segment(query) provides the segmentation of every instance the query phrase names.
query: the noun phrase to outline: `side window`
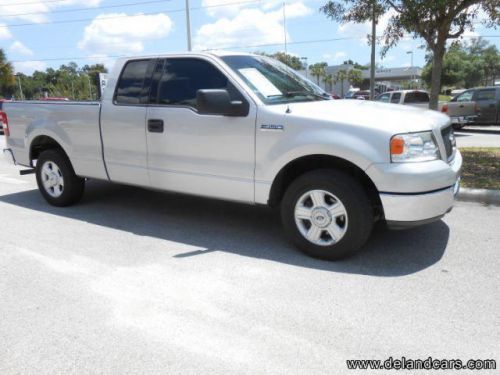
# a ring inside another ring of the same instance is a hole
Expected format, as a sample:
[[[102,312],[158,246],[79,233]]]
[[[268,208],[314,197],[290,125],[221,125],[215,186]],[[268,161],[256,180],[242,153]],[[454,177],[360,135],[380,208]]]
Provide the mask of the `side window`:
[[[382,94],[378,96],[376,100],[382,102],[389,102],[390,94],[388,93],[384,93],[386,94]]]
[[[474,100],[477,101],[484,101],[495,100],[495,89],[487,89],[483,90],[478,90],[474,96]]]
[[[197,91],[203,89],[227,89],[230,95],[233,100],[242,100],[241,95],[228,80],[228,78],[209,62],[200,59],[192,58],[173,58],[165,60],[163,68],[163,73],[157,84],[153,84],[153,89],[151,95],[151,102],[163,105],[172,105],[189,106],[196,109],[196,101]]]
[[[127,63],[124,68],[117,84],[114,101],[118,104],[139,104],[144,103],[144,98],[145,94],[143,89],[148,72],[148,68],[151,60],[135,60]]]
[[[401,94],[402,93],[393,93],[391,100],[391,104],[392,103],[398,104],[400,102]]]
[[[458,96],[456,100],[458,102],[468,102],[472,101],[473,91],[466,91]]]

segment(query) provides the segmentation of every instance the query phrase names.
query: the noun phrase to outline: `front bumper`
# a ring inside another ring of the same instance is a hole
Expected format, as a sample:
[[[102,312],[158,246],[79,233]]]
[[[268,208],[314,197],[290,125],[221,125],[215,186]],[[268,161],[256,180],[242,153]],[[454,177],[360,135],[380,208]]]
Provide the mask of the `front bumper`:
[[[407,192],[403,190],[399,192],[384,192],[380,193],[380,197],[384,212],[385,219],[390,227],[395,228],[409,227],[426,223],[439,219],[452,209],[455,198],[458,194],[460,185],[460,175],[462,163],[462,157],[457,149],[454,159],[448,163],[441,162],[444,168],[439,173],[431,167],[427,175],[424,171],[419,169],[415,176],[409,179],[407,174],[400,177],[405,181],[398,185],[408,187],[408,180],[412,181],[414,186],[418,186],[422,187],[421,192]],[[435,188],[436,180],[443,182],[444,178],[448,183],[445,188]],[[391,175],[391,179],[397,176]],[[418,182],[414,179],[418,176]]]
[[[13,153],[11,149],[7,148],[8,149],[3,149],[3,154],[7,161],[11,164],[16,165],[17,163]]]
[[[459,191],[460,179],[453,186],[437,191],[420,194],[380,194],[380,196],[384,210],[384,215],[389,227],[397,229],[419,225],[431,222],[439,219],[451,210],[453,206],[455,198]]]

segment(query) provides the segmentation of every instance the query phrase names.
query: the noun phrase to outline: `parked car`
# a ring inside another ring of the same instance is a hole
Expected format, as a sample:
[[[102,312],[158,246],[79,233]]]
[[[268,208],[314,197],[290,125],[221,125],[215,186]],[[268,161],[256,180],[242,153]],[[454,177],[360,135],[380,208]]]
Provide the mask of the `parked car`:
[[[369,100],[370,98],[370,92],[365,90],[359,90],[357,91],[350,91],[345,95],[345,99],[360,99]]]
[[[319,88],[273,59],[256,54],[221,53],[190,53],[117,60],[101,102],[20,102],[4,103],[4,116],[8,116],[6,156],[14,163],[34,169],[39,190],[47,202],[56,206],[66,206],[77,203],[83,195],[86,178],[95,179],[253,204],[280,207],[284,230],[290,241],[311,256],[336,260],[362,247],[369,237],[375,221],[384,220],[390,228],[405,228],[437,220],[451,210],[458,189],[462,158],[456,147],[449,117],[438,112],[384,105],[370,101],[348,100],[327,100]]]
[[[4,101],[5,102],[10,100],[4,99],[0,99],[0,134],[4,135],[4,123],[6,123],[6,119],[5,116],[1,115],[3,106]]]
[[[427,109],[430,101],[430,96],[425,90],[400,90],[398,91],[387,92],[379,95],[375,98],[376,101],[396,104],[400,104],[423,108]],[[474,102],[466,103],[452,103],[440,103],[438,108],[441,112],[446,114],[451,118],[454,128],[458,129],[469,123],[473,122],[478,113],[478,109]]]
[[[477,124],[496,125],[500,125],[500,87],[492,86],[490,87],[485,87],[470,89],[451,99],[450,103],[458,103],[455,105],[470,105],[473,103],[476,110],[476,116],[472,119],[471,123]]]
[[[378,95],[375,99],[376,101],[388,103],[409,105],[417,107],[428,108],[430,99],[429,95],[426,91],[420,90],[401,90],[395,91],[388,92]]]

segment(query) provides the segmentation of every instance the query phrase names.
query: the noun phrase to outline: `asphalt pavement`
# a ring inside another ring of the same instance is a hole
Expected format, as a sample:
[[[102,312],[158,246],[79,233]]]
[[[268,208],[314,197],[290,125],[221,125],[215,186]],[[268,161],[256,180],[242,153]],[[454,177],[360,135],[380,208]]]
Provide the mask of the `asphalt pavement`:
[[[455,132],[458,147],[500,147],[500,126],[467,126]]]
[[[36,189],[33,175],[23,176],[0,159],[0,374],[103,374],[142,373],[223,374],[234,373],[265,374],[336,374],[357,373],[346,369],[346,359],[424,358],[500,359],[500,208],[460,202],[442,221],[406,231],[388,231],[378,226],[364,250],[349,260],[329,262],[312,259],[295,250],[283,238],[277,213],[268,209],[90,181],[82,203],[65,209],[48,206]]]

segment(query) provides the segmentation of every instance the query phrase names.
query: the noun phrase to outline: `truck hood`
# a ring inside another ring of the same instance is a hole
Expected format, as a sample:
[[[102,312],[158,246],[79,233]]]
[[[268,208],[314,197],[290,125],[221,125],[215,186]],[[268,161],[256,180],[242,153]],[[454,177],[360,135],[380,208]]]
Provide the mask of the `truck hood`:
[[[349,125],[384,130],[392,134],[407,132],[427,131],[442,127],[450,121],[448,116],[436,111],[409,106],[393,104],[381,103],[371,101],[353,100],[330,100],[310,102],[290,103],[288,107],[290,110],[288,115],[290,120],[294,118],[302,121],[323,122],[327,122],[340,125]],[[287,105],[283,105],[283,109],[286,110]]]

